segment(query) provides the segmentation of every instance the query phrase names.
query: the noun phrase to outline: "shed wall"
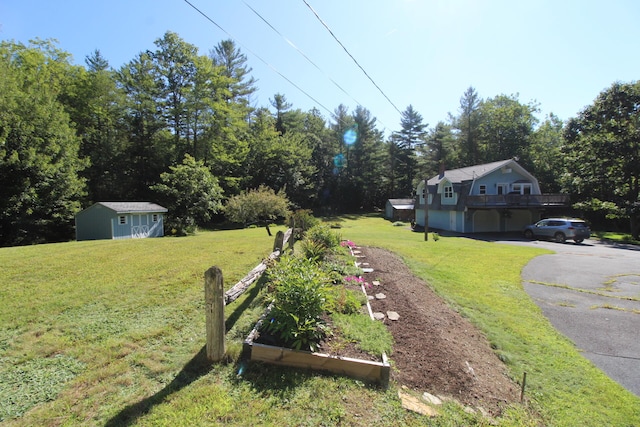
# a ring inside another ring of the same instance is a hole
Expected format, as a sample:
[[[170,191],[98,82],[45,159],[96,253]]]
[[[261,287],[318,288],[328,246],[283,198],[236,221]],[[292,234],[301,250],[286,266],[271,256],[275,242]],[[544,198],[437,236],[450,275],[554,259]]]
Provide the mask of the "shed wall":
[[[94,205],[78,213],[75,218],[76,228],[76,240],[80,241],[87,240],[110,239],[112,238],[111,229],[111,219],[114,213],[109,209],[100,205]]]

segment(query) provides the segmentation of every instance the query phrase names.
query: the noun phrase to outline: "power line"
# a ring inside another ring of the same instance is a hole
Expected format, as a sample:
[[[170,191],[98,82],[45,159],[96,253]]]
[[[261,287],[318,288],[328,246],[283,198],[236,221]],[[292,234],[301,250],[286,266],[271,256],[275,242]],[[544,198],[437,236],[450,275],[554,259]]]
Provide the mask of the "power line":
[[[356,104],[361,106],[363,105],[353,97],[332,78],[314,62],[300,49],[289,39],[285,36],[279,31],[266,19],[258,12],[246,2],[247,1],[242,0],[244,4],[277,34],[281,37],[293,48],[301,55],[318,70],[324,74],[332,83],[346,95],[352,99]]]
[[[353,56],[336,36],[326,23],[324,22],[318,14],[306,0],[302,0],[306,5],[327,30],[336,41],[343,49],[347,54],[362,71],[365,75],[394,108],[399,114],[402,114],[400,110],[396,106],[390,99],[375,82]]]
[[[292,85],[315,103],[321,107],[337,120],[341,120],[337,116],[321,103],[300,87],[288,78],[273,66],[256,53],[243,44],[230,33],[223,28],[205,13],[188,0],[184,0],[187,4],[200,14],[211,23],[232,39],[246,50]]]

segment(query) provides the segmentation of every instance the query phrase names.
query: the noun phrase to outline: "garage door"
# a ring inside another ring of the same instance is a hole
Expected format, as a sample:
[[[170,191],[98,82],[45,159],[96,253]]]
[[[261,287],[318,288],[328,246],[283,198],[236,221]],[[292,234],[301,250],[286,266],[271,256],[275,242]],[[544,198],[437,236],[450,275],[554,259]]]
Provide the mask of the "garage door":
[[[534,222],[530,211],[518,210],[510,210],[511,217],[506,219],[506,231],[521,231],[525,226],[530,224]]]
[[[473,232],[496,232],[500,230],[499,223],[499,213],[495,210],[479,210],[474,213],[473,218]]]

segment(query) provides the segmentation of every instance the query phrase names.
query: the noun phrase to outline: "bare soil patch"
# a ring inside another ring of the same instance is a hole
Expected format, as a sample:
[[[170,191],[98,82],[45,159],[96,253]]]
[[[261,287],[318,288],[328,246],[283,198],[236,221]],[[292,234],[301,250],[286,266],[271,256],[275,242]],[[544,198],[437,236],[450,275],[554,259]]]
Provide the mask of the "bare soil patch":
[[[395,382],[420,392],[427,392],[443,397],[450,397],[472,407],[481,407],[493,415],[499,414],[505,405],[519,400],[519,388],[507,375],[506,368],[491,348],[485,335],[435,294],[424,281],[414,275],[399,257],[384,249],[363,246],[360,250],[365,257],[358,260],[367,263],[374,271],[363,275],[369,284],[379,280],[380,286],[373,286],[367,290],[369,295],[384,294],[386,299],[375,299],[370,301],[373,311],[384,313],[391,311],[399,313],[399,320],[393,321],[387,317],[383,320],[394,337],[394,348],[390,358],[393,364],[392,377]]]

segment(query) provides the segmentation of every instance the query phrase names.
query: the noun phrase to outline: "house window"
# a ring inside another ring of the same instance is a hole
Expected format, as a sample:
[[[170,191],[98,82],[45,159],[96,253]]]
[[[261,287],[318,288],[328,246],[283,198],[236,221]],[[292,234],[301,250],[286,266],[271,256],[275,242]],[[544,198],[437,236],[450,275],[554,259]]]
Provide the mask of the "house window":
[[[486,192],[487,188],[485,184],[479,186],[479,194],[481,195],[485,195],[488,193]]]
[[[158,222],[158,214],[153,214],[152,217],[152,221],[154,222]]]
[[[127,224],[127,217],[123,215],[124,216],[119,216],[119,224],[122,225]]]
[[[516,183],[512,185],[512,191],[513,193],[522,194],[531,194],[532,189],[532,185],[528,183]]]
[[[453,187],[449,185],[444,187],[444,198],[447,199],[452,199],[453,197]]]

